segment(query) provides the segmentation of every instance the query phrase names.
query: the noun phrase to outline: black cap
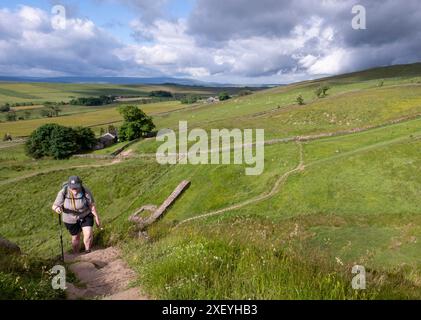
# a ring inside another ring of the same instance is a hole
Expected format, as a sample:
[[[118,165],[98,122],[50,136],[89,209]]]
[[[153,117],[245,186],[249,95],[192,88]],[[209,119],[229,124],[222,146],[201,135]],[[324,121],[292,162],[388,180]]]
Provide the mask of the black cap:
[[[77,176],[70,176],[68,182],[68,184],[69,188],[74,189],[80,189],[82,184],[82,180]]]

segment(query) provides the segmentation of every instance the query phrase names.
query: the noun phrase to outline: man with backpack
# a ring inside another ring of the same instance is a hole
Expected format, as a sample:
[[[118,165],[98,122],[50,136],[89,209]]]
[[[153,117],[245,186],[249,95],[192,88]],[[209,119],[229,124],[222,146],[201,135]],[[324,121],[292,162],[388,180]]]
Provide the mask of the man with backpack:
[[[82,180],[77,176],[71,176],[66,183],[63,184],[63,188],[59,191],[52,207],[53,210],[59,214],[62,214],[62,220],[71,235],[73,252],[76,254],[80,251],[80,233],[83,232],[83,240],[85,247],[85,252],[90,252],[93,240],[93,229],[94,221],[99,228],[100,226],[100,220],[95,205],[94,199],[89,189],[82,185]]]

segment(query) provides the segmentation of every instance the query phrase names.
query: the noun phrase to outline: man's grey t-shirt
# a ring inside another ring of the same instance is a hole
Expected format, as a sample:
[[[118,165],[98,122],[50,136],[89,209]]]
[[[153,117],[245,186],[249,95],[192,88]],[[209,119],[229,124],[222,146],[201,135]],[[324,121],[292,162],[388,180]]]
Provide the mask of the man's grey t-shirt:
[[[75,196],[70,189],[67,189],[67,194],[68,195],[64,196],[65,188],[61,189],[58,193],[56,198],[53,205],[63,208],[63,212],[62,217],[63,222],[70,224],[76,224],[79,217],[84,217],[90,213],[90,206],[94,204],[94,199],[91,192],[88,188],[84,187],[85,193],[84,198],[81,191]]]

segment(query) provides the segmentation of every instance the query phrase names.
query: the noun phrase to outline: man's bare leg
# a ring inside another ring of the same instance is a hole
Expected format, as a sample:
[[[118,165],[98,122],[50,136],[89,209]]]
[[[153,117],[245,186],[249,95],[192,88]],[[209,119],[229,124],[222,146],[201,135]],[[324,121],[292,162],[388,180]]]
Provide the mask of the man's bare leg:
[[[72,244],[73,252],[74,254],[78,254],[80,249],[80,233],[74,236],[72,236]]]
[[[82,228],[83,232],[83,239],[86,251],[90,251],[92,247],[93,237],[93,227],[84,227]]]

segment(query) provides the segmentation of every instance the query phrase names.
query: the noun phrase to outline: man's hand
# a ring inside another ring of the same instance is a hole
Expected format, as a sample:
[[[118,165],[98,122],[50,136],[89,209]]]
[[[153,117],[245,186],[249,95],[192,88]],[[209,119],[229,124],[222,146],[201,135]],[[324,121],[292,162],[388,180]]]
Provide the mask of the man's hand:
[[[95,218],[95,222],[98,228],[101,228],[101,225],[99,217],[97,215],[93,218]]]
[[[58,214],[61,214],[63,212],[61,207],[56,207],[54,211]]]

